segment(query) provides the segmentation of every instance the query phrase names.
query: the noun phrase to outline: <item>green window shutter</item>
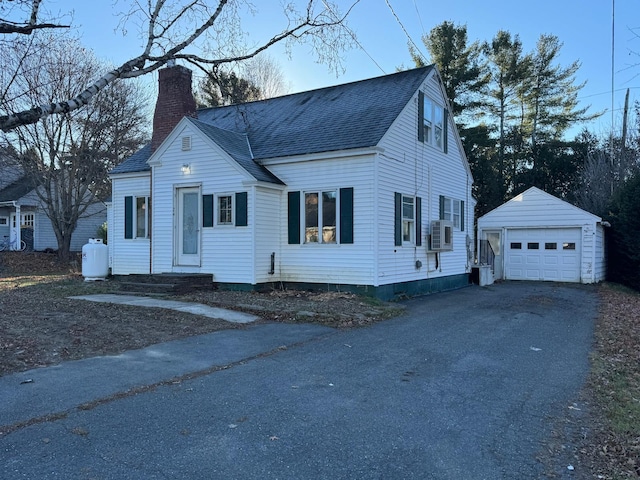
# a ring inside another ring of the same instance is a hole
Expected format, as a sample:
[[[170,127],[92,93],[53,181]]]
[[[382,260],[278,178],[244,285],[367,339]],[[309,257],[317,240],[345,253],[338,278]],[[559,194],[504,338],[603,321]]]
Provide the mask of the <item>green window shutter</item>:
[[[463,201],[461,201],[461,211],[460,215],[461,231],[464,231],[465,229],[465,202]]]
[[[353,188],[340,188],[340,244],[354,244],[353,225],[354,217],[353,194]]]
[[[422,246],[422,236],[421,213],[421,197],[416,197],[416,209],[415,216],[416,214],[415,223],[415,238],[416,246]]]
[[[395,246],[402,246],[402,193],[394,193],[395,199],[394,219],[395,217],[394,226],[394,242]]]
[[[449,113],[448,109],[444,109],[444,113],[443,118],[444,116],[443,131],[443,150],[445,154],[448,153],[448,119]]]
[[[288,244],[300,244],[300,194],[299,190],[294,192],[288,192]]]
[[[419,91],[418,96],[418,141],[424,142],[424,93],[421,91]]]
[[[235,194],[235,217],[236,215],[235,224],[237,226],[248,226],[248,192],[239,192]]]
[[[439,198],[439,219],[442,220],[444,219],[444,213],[445,201],[445,197],[442,195],[440,195]]]
[[[124,199],[124,219],[125,223],[124,228],[124,239],[132,239],[133,237],[133,201],[133,196],[126,196]]]
[[[202,223],[203,227],[213,227],[214,223],[214,195],[210,194],[202,195],[203,209],[203,216]]]

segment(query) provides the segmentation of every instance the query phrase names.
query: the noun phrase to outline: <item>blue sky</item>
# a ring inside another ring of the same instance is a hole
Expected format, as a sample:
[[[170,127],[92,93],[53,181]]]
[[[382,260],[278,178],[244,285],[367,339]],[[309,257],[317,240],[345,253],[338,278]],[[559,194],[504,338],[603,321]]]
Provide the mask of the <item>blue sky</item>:
[[[399,20],[394,15],[385,0],[361,0],[350,15],[349,26],[356,33],[360,46],[344,53],[344,72],[337,76],[324,65],[316,64],[307,47],[296,48],[289,59],[281,48],[272,49],[271,55],[281,66],[291,86],[290,93],[359,80],[394,72],[399,65],[411,66],[411,61],[407,50],[408,36],[426,53],[420,37],[445,20],[467,25],[469,40],[490,40],[500,28],[520,35],[525,51],[532,51],[540,34],[555,34],[564,43],[560,60],[565,67],[577,59],[583,64],[577,75],[578,82],[588,81],[579,98],[584,105],[592,105],[591,111],[606,111],[605,116],[589,126],[598,134],[604,134],[611,127],[612,53],[612,6],[615,1],[614,126],[620,129],[625,90],[630,87],[631,100],[640,99],[640,66],[632,66],[640,61],[640,43],[640,17],[637,0],[539,0],[535,2],[523,2],[511,0],[451,0],[444,2],[421,0],[388,0]],[[114,14],[118,6],[128,3],[122,0],[114,6],[114,0],[75,1],[71,0],[48,0],[50,10],[63,12],[74,11],[74,23],[85,45],[93,50],[101,58],[118,65],[140,52],[140,42],[134,34],[124,38],[114,31],[119,21]],[[274,0],[255,0],[259,14],[246,20],[246,29],[266,35],[272,33],[279,20],[275,13],[281,2]],[[345,0],[336,1],[343,6],[351,3]]]

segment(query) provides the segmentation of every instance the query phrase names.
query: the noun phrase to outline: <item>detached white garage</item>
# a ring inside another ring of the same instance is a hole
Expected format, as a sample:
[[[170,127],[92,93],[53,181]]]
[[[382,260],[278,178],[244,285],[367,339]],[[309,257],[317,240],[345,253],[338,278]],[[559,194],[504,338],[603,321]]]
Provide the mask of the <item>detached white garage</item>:
[[[533,187],[478,219],[478,248],[480,262],[491,265],[495,279],[556,281],[561,282],[594,283],[604,280],[605,272],[604,232],[601,218],[572,205],[537,188]]]

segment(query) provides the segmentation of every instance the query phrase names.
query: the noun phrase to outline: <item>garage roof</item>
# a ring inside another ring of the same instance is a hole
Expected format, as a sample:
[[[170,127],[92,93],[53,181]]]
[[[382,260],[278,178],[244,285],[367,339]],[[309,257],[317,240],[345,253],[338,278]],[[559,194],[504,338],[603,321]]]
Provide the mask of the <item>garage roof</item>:
[[[536,187],[532,187],[493,210],[478,219],[478,226],[482,228],[495,227],[536,227],[547,226],[551,227],[580,226],[589,223],[597,223],[602,221],[601,217],[592,214],[552,195]]]

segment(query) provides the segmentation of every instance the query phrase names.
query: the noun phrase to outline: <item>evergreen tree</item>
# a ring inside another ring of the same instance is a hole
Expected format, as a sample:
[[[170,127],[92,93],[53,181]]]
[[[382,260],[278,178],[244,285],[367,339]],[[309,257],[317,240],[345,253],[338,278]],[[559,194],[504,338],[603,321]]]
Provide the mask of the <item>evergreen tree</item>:
[[[507,167],[505,162],[506,132],[509,120],[514,118],[512,111],[519,87],[523,83],[531,61],[530,56],[523,55],[522,44],[517,34],[513,38],[509,32],[501,30],[496,35],[491,42],[484,45],[484,51],[488,60],[488,68],[490,72],[490,82],[486,92],[487,102],[487,112],[493,121],[497,121],[498,143],[496,169],[499,196],[504,200],[506,196],[508,187],[507,182]]]
[[[574,61],[567,67],[563,67],[557,64],[562,44],[556,35],[540,35],[535,51],[528,66],[529,71],[522,86],[523,117],[522,122],[525,131],[530,138],[531,145],[535,147],[539,142],[551,139],[560,139],[568,129],[576,123],[594,119],[598,114],[593,115],[587,114],[589,106],[578,108],[578,95],[586,82],[576,85],[576,74],[581,65],[579,61]]]
[[[486,69],[481,60],[481,45],[477,42],[467,46],[467,25],[457,26],[450,22],[446,21],[430,30],[429,34],[423,35],[422,40],[430,55],[431,62],[435,63],[440,73],[453,114],[457,122],[461,123],[461,116],[465,110],[468,111],[477,106],[477,94],[488,81]],[[411,56],[417,67],[426,65],[427,61],[410,46],[409,48]]]
[[[621,187],[613,198],[610,207],[610,212],[607,218],[611,224],[611,229],[607,238],[608,262],[607,275],[608,279],[619,282],[640,291],[640,216],[638,212],[640,208],[640,175],[634,175]]]
[[[199,105],[206,107],[238,104],[261,99],[261,92],[259,88],[251,82],[241,77],[237,76],[235,72],[214,67],[208,75],[200,84],[200,91],[197,96]]]

